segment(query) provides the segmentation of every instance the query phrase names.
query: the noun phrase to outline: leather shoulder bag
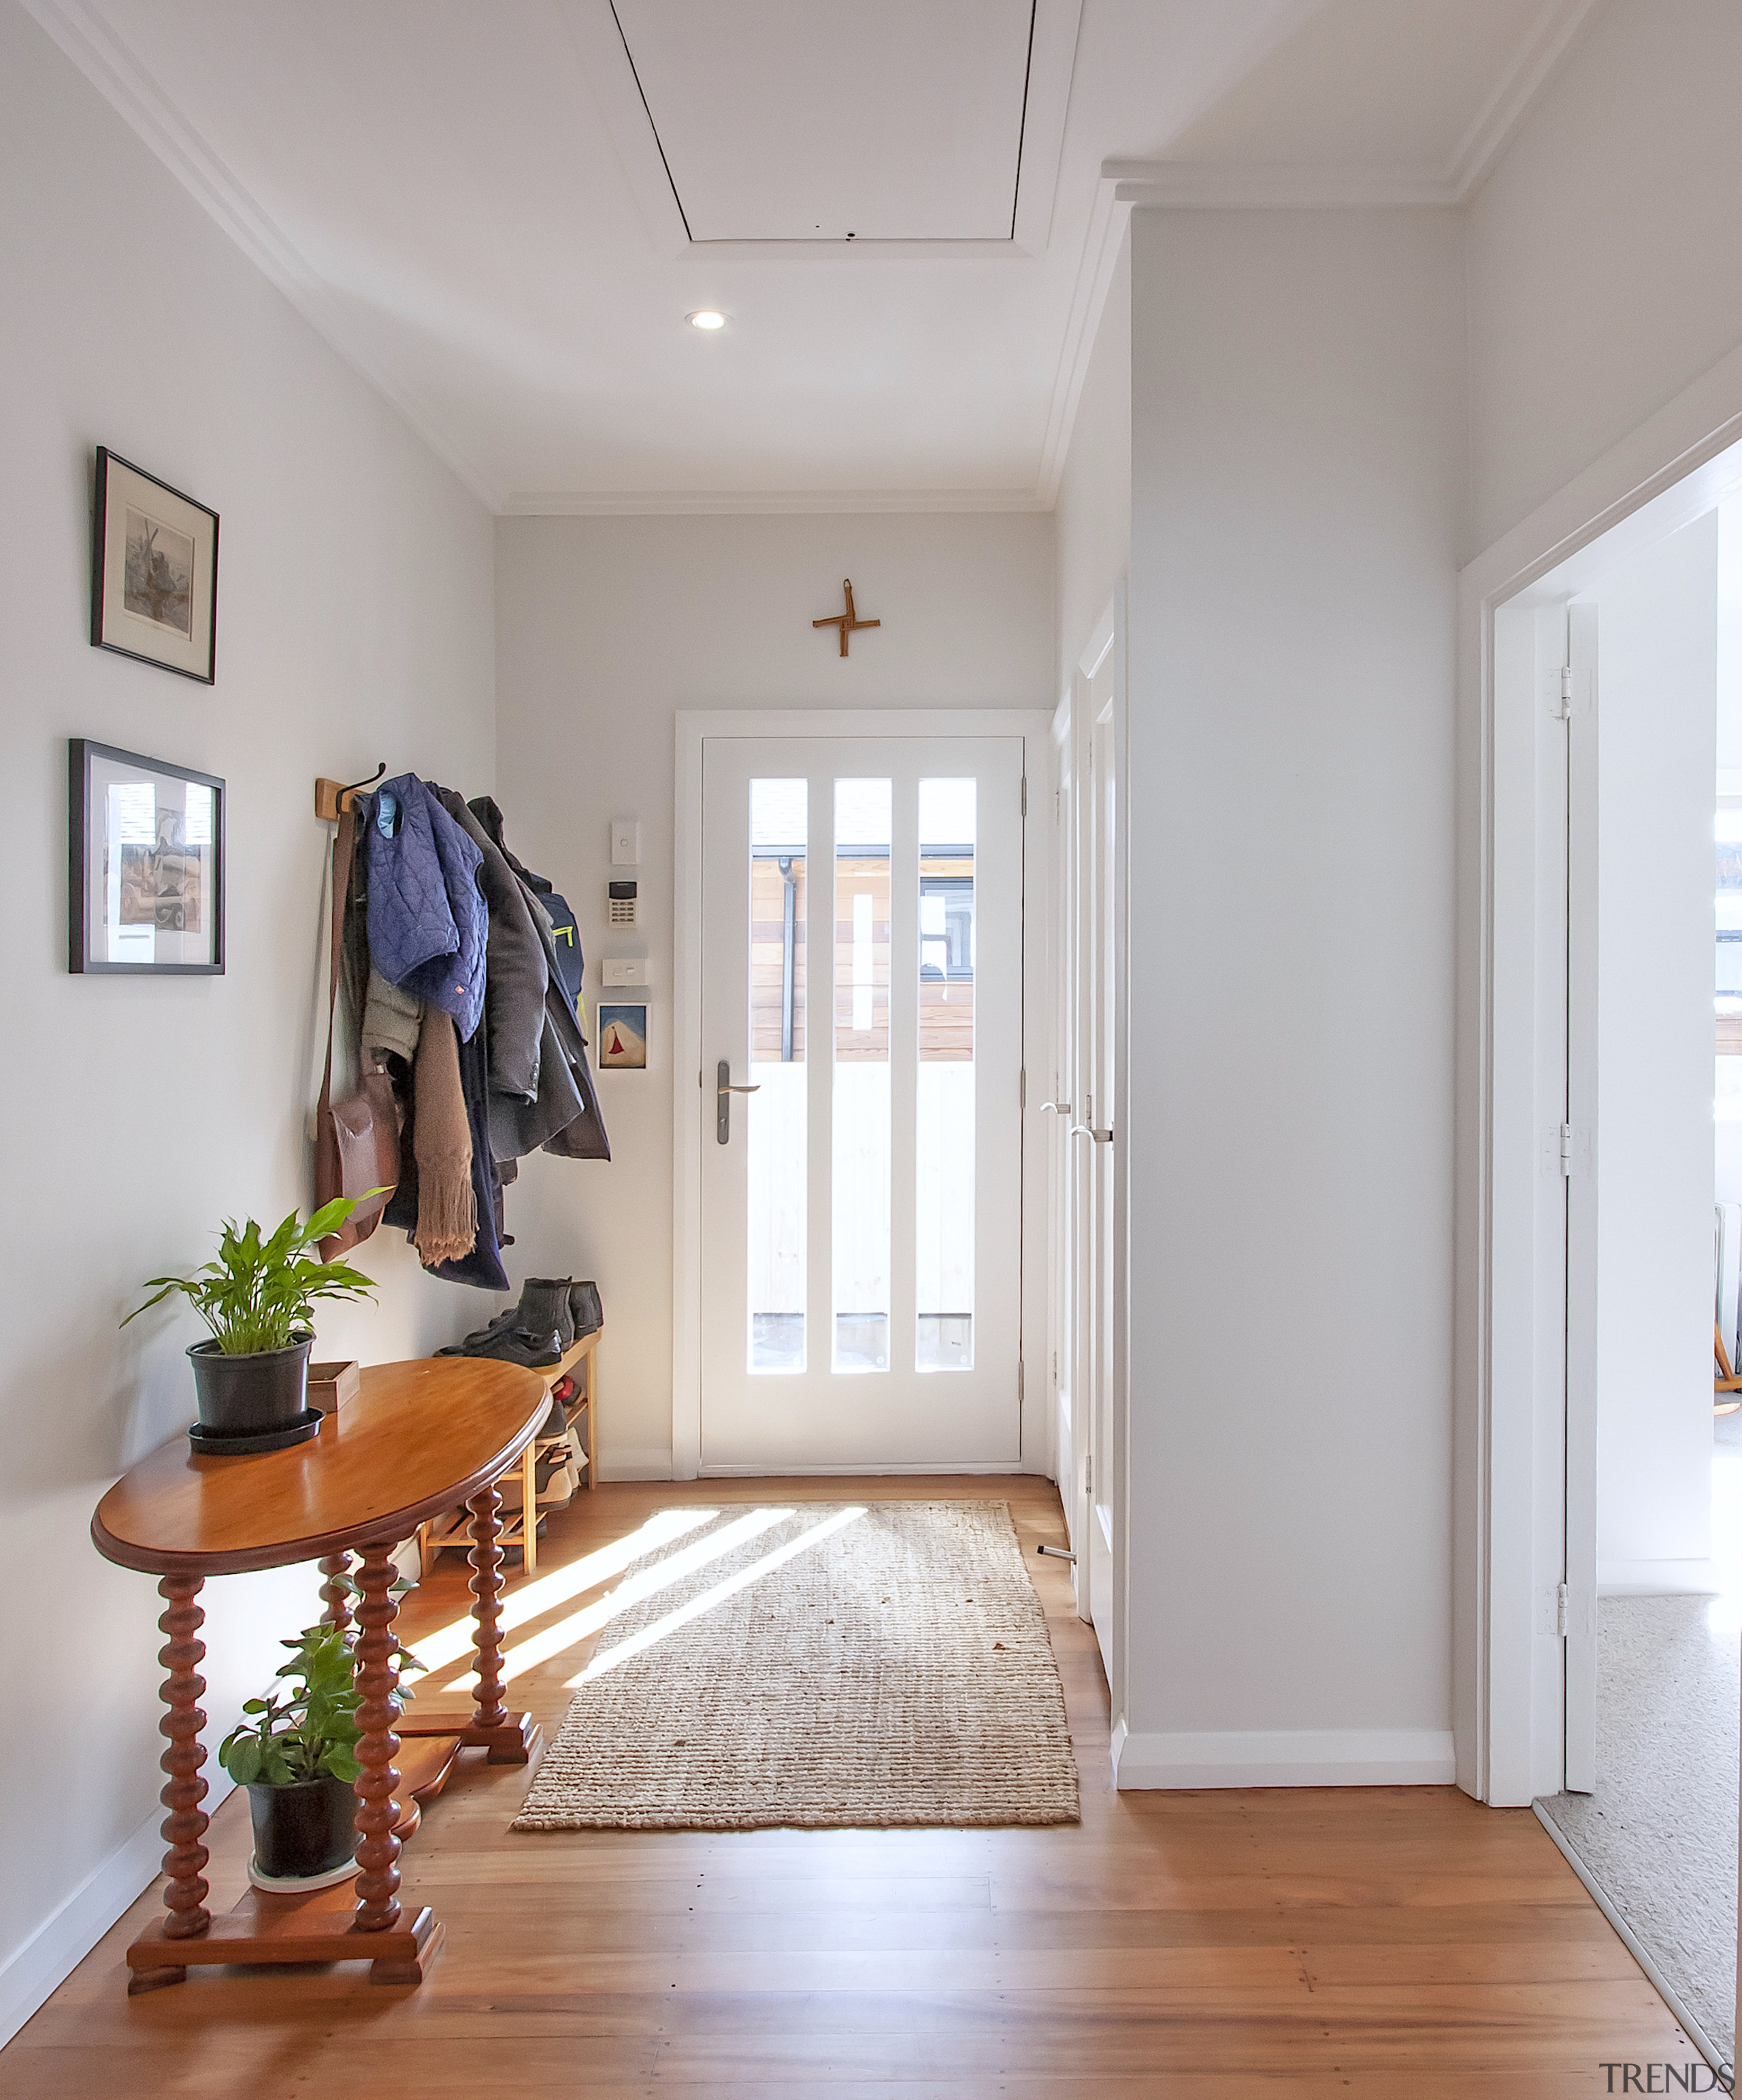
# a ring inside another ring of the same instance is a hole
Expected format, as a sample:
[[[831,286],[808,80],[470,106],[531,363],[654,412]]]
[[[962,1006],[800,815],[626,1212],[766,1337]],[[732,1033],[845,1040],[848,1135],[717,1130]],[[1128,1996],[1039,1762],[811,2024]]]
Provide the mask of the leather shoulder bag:
[[[333,849],[333,901],[329,1029],[324,1070],[316,1113],[315,1192],[316,1208],[339,1197],[364,1199],[338,1232],[320,1242],[322,1258],[331,1260],[371,1237],[399,1176],[399,1117],[389,1075],[372,1063],[365,1064],[358,1092],[337,1105],[331,1099],[333,1041],[346,907],[355,845],[355,806],[348,801],[341,814]]]

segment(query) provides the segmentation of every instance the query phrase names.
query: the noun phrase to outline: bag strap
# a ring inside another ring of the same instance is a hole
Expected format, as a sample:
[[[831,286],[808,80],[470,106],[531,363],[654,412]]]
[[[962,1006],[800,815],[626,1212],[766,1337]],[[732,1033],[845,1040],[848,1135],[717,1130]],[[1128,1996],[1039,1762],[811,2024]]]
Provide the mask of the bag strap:
[[[329,1108],[336,1005],[341,970],[344,919],[348,897],[355,836],[355,805],[347,801],[342,810],[334,844],[332,884],[333,907],[329,983],[329,1011],[324,1069],[316,1114],[324,1115]]]

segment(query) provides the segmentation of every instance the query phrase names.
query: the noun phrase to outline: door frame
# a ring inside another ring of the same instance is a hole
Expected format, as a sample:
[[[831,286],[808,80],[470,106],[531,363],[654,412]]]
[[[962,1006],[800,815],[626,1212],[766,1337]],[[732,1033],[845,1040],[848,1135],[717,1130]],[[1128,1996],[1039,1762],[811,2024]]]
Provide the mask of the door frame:
[[[673,1292],[672,1390],[672,1477],[691,1480],[701,1471],[702,1392],[701,1225],[703,1117],[686,1084],[689,1071],[702,1072],[703,755],[707,738],[796,738],[1021,736],[1030,801],[1047,792],[1052,781],[1049,709],[940,708],[900,709],[790,708],[678,710],[676,717],[673,1021]],[[1040,1093],[1032,1083],[1025,1088],[1022,1110],[1021,1454],[1018,1471],[1045,1473],[1052,1470],[1049,1383],[1041,1374],[1050,1349],[1046,1158],[1037,1124]],[[1035,801],[1024,827],[1024,889],[1022,1035],[1024,1071],[1051,1036],[1050,915],[1040,903],[1049,894],[1051,835]]]
[[[1567,1285],[1535,1259],[1546,1229],[1535,1171],[1548,1058],[1567,1052],[1541,1038],[1537,1016],[1563,960],[1546,951],[1547,886],[1556,881],[1555,841],[1546,834],[1539,805],[1539,718],[1554,706],[1542,651],[1528,642],[1537,614],[1593,587],[1603,568],[1674,532],[1742,490],[1742,350],[1731,353],[1462,571],[1458,583],[1456,1146],[1454,1250],[1453,1709],[1457,1784],[1492,1806],[1523,1806],[1560,1784],[1567,1749],[1563,1652],[1538,1637],[1556,1626],[1556,1586],[1570,1541],[1595,1533],[1594,1414],[1544,1370],[1542,1336],[1568,1317]],[[1564,850],[1558,874],[1565,911]]]

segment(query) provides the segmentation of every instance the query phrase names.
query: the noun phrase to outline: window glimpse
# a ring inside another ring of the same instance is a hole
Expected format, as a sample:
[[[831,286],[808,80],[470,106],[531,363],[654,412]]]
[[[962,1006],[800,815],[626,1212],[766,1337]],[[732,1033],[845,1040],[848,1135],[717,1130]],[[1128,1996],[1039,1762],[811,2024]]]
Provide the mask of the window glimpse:
[[[890,1122],[889,964],[892,784],[889,779],[843,779],[835,782],[835,930],[833,1126],[832,1129],[833,1369],[843,1372],[883,1371],[889,1366],[890,1247]]]
[[[915,1140],[915,1365],[920,1370],[968,1370],[973,1363],[975,1129],[976,1115],[974,1056],[976,781],[970,779],[922,779],[919,790],[919,1024]]]
[[[800,1372],[805,1368],[808,1121],[805,1067],[808,782],[801,779],[751,781],[750,1078],[759,1091],[742,1097],[746,1119],[748,1203],[748,1369],[752,1372]]]

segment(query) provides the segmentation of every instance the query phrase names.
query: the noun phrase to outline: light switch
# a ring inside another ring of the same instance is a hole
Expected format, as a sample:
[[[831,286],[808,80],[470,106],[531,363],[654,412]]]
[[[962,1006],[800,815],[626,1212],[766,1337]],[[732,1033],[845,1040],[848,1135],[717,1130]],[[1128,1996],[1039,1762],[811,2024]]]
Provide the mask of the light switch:
[[[637,819],[621,818],[611,820],[611,863],[615,866],[637,866],[641,858],[640,825]]]
[[[602,982],[606,987],[644,986],[648,982],[647,964],[646,958],[603,958],[602,964]]]

